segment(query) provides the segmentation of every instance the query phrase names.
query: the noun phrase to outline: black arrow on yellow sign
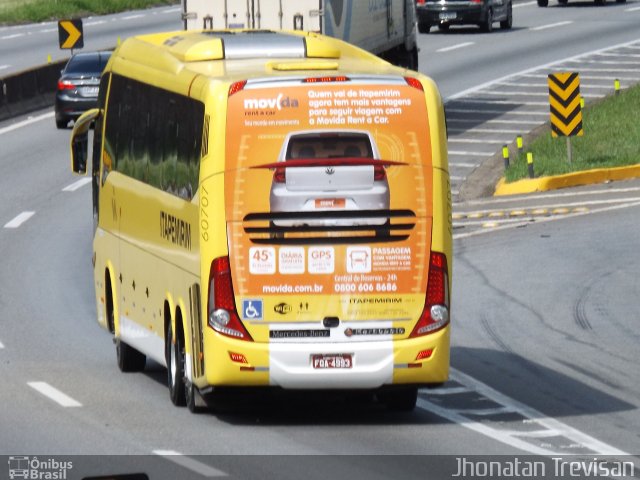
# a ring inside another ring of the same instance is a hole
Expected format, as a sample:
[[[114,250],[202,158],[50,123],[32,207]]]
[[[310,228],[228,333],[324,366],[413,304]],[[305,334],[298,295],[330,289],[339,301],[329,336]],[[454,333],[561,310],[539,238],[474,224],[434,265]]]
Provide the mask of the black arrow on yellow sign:
[[[71,20],[62,20],[58,22],[59,40],[59,45],[61,49],[66,49],[83,48],[84,44],[83,39],[83,34],[82,19],[73,19]]]
[[[580,86],[579,74],[576,72],[566,72],[562,73],[548,74],[549,95],[552,136],[556,137],[561,136],[582,136],[583,134]]]

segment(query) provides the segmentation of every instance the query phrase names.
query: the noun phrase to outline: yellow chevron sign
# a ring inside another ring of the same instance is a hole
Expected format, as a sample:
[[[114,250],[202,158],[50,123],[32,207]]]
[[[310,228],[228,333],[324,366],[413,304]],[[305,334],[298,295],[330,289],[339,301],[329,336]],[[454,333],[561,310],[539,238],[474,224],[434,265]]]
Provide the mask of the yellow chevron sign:
[[[553,137],[564,136],[582,136],[583,132],[579,74],[576,72],[566,72],[562,73],[548,74],[551,127]]]
[[[74,19],[72,20],[62,20],[58,22],[59,40],[59,45],[61,49],[83,48],[83,34],[82,19]]]

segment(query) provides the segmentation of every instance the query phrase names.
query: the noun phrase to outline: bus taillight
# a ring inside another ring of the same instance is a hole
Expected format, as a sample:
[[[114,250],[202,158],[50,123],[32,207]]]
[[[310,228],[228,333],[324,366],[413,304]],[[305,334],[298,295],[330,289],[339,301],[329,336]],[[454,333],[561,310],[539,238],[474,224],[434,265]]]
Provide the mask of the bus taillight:
[[[416,337],[434,332],[446,326],[449,322],[449,302],[448,271],[447,260],[445,254],[432,251],[430,257],[429,272],[428,277],[427,290],[424,309],[410,337]]]
[[[252,338],[243,325],[238,315],[235,305],[235,298],[233,290],[229,257],[225,256],[214,259],[211,266],[210,273],[210,279],[208,309],[208,325],[217,332],[230,337],[242,340],[252,341]]]

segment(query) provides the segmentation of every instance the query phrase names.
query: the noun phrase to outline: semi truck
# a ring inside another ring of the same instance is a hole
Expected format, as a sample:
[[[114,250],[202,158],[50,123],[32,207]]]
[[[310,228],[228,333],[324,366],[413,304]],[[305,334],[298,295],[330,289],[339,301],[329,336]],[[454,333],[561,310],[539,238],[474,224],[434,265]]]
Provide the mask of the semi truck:
[[[185,30],[257,29],[262,30],[299,30],[315,32],[341,39],[377,55],[393,64],[414,70],[418,70],[418,55],[416,25],[415,0],[182,0],[182,17]]]

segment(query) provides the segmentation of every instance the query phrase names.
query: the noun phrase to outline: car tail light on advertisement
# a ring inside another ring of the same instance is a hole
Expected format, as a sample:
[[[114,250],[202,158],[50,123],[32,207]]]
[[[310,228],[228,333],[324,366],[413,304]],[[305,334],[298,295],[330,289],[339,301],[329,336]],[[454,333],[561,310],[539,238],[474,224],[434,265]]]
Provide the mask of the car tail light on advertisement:
[[[432,251],[430,257],[427,291],[425,301],[425,305],[421,316],[412,332],[411,337],[416,337],[434,332],[446,326],[449,322],[449,302],[448,279],[448,269],[446,256],[442,253]]]
[[[273,180],[274,183],[285,183],[286,181],[286,169],[282,167],[277,167],[274,173]]]
[[[385,179],[386,175],[386,174],[385,170],[383,166],[375,166],[374,169],[374,181],[381,181]]]
[[[210,276],[210,285],[208,307],[208,325],[214,330],[224,335],[242,340],[252,341],[252,339],[239,318],[236,308],[231,276],[229,256],[215,258],[211,265]]]

